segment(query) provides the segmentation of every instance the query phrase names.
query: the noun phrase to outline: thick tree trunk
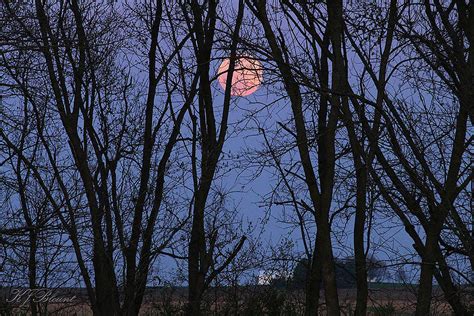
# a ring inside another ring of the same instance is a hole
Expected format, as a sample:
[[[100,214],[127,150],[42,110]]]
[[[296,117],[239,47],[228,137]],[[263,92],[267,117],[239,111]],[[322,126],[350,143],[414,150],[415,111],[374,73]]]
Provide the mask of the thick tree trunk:
[[[198,255],[190,252],[189,268],[189,274],[188,276],[189,280],[188,305],[186,314],[190,316],[194,315],[198,316],[202,314],[201,311],[201,305],[202,297],[204,290],[204,277],[200,271],[194,267],[191,267],[191,265],[195,265]],[[191,261],[191,257],[193,258]]]
[[[322,203],[325,204],[327,211],[321,214],[325,216],[321,220],[321,224],[317,229],[324,229],[322,234],[326,240],[322,240],[323,264],[323,279],[325,283],[326,299],[329,315],[339,315],[340,313],[335,274],[334,262],[330,237],[330,230],[328,214],[331,207],[332,193],[332,182],[330,186],[324,185],[327,180],[333,182],[335,157],[334,151],[335,123],[331,127],[330,123],[336,120],[331,120],[331,115],[336,115],[341,109],[342,101],[340,97],[333,93],[330,98],[332,109],[329,118],[328,130],[331,134],[328,138],[327,144],[331,154],[327,162],[329,166],[333,166],[324,171],[324,177],[321,177],[322,195]],[[327,2],[328,18],[327,27],[334,57],[332,71],[332,89],[339,93],[344,91],[346,76],[344,61],[342,54],[343,25],[342,10],[343,5],[341,0]],[[330,180],[326,170],[332,170],[329,174],[333,175]]]
[[[306,289],[305,316],[311,316],[319,314],[319,304],[321,284],[322,279],[321,270],[321,264],[319,240],[318,236],[316,236],[316,240],[311,260],[309,263],[308,276],[306,285]]]
[[[94,310],[94,315],[119,315],[120,313],[118,298],[116,297],[115,284],[115,278],[113,274],[113,266],[111,261],[106,257],[103,245],[94,244],[94,248],[93,261],[95,277],[96,310]]]
[[[321,250],[322,272],[322,278],[324,286],[325,299],[328,315],[339,315],[340,313],[339,303],[336,280],[334,259],[332,251],[332,244],[330,238],[330,234],[329,223],[327,222],[317,227],[321,232]]]
[[[188,253],[188,278],[189,282],[188,305],[187,315],[194,315],[198,316],[201,315],[201,300],[205,289],[204,285],[206,276],[208,269],[206,250],[204,223],[204,215],[205,199],[202,201],[202,193],[198,192],[193,212],[193,220],[190,243]],[[205,186],[211,186],[208,182]],[[205,197],[209,191],[207,188]]]
[[[425,246],[422,257],[420,277],[417,298],[416,311],[416,315],[421,316],[428,315],[430,314],[430,310],[432,295],[432,287],[433,277],[435,269],[435,252],[437,240],[438,238],[434,230],[429,231],[426,239]]]

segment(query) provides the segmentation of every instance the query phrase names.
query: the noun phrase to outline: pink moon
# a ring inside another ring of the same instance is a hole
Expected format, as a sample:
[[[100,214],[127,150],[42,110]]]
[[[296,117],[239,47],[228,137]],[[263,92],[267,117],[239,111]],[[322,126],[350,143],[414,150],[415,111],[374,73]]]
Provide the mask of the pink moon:
[[[247,96],[255,92],[261,84],[263,77],[263,72],[261,64],[258,60],[247,57],[241,57],[236,60],[235,67],[232,77],[231,92],[231,96]],[[218,68],[218,82],[225,91],[229,64],[230,66],[230,61],[227,57]]]

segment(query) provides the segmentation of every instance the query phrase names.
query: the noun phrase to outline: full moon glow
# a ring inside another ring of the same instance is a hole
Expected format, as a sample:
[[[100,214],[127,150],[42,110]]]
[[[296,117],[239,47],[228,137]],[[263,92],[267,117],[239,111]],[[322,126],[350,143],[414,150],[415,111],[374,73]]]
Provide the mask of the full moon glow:
[[[256,91],[261,83],[263,78],[263,72],[261,63],[258,60],[247,57],[241,57],[236,60],[235,67],[232,77],[231,94],[233,96],[248,96]],[[218,70],[218,80],[221,87],[225,90],[230,61],[229,59],[225,59],[220,66]]]

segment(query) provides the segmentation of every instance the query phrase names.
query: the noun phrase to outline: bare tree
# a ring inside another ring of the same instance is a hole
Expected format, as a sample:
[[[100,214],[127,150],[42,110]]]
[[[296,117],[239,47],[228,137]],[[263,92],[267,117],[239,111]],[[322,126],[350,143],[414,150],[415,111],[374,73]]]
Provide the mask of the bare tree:
[[[222,152],[227,133],[231,98],[232,78],[237,60],[237,44],[244,11],[244,2],[239,0],[238,11],[230,45],[230,61],[227,76],[225,93],[220,116],[220,124],[217,123],[216,106],[213,100],[211,89],[211,58],[216,35],[217,11],[218,2],[210,0],[201,4],[195,0],[190,3],[190,15],[184,15],[192,33],[192,38],[199,74],[199,88],[198,109],[190,112],[193,123],[193,139],[191,160],[194,191],[193,195],[192,218],[192,226],[190,236],[188,262],[189,298],[188,315],[201,315],[201,302],[204,292],[219,273],[229,265],[243,246],[245,236],[240,239],[221,266],[216,266],[215,258],[216,242],[220,231],[215,226],[206,238],[205,220],[206,210],[211,187]],[[200,149],[199,154],[197,150],[198,144]]]
[[[273,58],[279,71],[290,101],[295,129],[294,135],[304,173],[304,181],[310,194],[311,206],[306,205],[314,215],[317,228],[317,234],[311,257],[310,281],[307,291],[306,314],[313,314],[317,312],[319,292],[318,279],[321,274],[324,286],[327,309],[329,313],[336,315],[340,313],[335,275],[333,252],[331,237],[330,214],[334,185],[336,155],[335,148],[335,138],[340,108],[340,99],[336,94],[331,95],[326,92],[320,94],[316,142],[318,147],[317,154],[317,163],[313,162],[310,153],[310,141],[304,116],[301,86],[294,71],[291,66],[286,41],[281,29],[274,29],[269,19],[266,1],[249,1],[249,5],[256,16],[261,23]],[[327,8],[328,18],[322,42],[326,49],[320,53],[313,51],[319,58],[319,64],[315,65],[320,70],[318,75],[321,86],[327,90],[331,81],[331,86],[337,90],[345,83],[341,78],[341,64],[336,63],[338,71],[333,72],[331,80],[329,77],[328,64],[329,58],[327,49],[330,42],[334,50],[333,54],[341,54],[341,32],[342,4],[338,3],[332,4],[328,3]],[[317,3],[314,7],[303,5],[309,15],[310,23],[314,23],[314,14],[309,10],[323,10]],[[314,164],[317,164],[318,178],[315,173]]]
[[[52,4],[36,0],[34,8],[24,5],[19,9],[8,3],[1,6],[8,25],[2,35],[2,67],[18,86],[18,90],[32,106],[39,138],[47,155],[48,177],[54,178],[54,192],[45,181],[45,173],[13,143],[2,127],[1,134],[2,140],[31,170],[69,235],[94,314],[137,314],[142,303],[150,266],[156,257],[183,225],[182,220],[171,217],[176,226],[163,229],[157,243],[156,223],[164,198],[165,179],[169,168],[169,161],[183,121],[196,92],[197,76],[188,76],[181,67],[176,72],[183,80],[166,84],[164,103],[156,110],[157,92],[159,84],[168,79],[171,72],[168,67],[189,38],[187,34],[170,40],[167,51],[159,47],[161,28],[175,21],[165,19],[162,2],[130,8],[130,12],[138,12],[148,37],[145,42],[148,47],[145,61],[148,88],[145,100],[140,98],[135,83],[139,81],[126,73],[132,70],[129,65],[123,68],[113,55],[122,53],[120,28],[127,24],[111,4],[57,1]],[[35,59],[36,66],[28,69],[33,80],[26,81],[20,75],[21,65],[15,64],[12,55],[24,53]],[[92,273],[85,255],[92,248]],[[135,176],[139,179],[138,190],[123,191],[135,185]],[[118,274],[117,263],[123,264],[123,279]],[[180,85],[186,93],[180,97],[176,89]],[[90,235],[92,243],[82,243]],[[91,225],[84,226],[86,217]],[[56,201],[64,201],[64,207]]]
[[[401,96],[390,95],[386,88],[388,78],[377,76],[371,61],[356,42],[350,32],[346,33],[369,75],[377,88],[377,98],[376,102],[353,101],[355,106],[372,103],[378,113],[376,119],[384,128],[390,150],[382,146],[383,138],[379,139],[378,132],[368,126],[368,120],[363,111],[357,112],[361,121],[369,136],[370,145],[388,178],[381,176],[374,166],[370,165],[371,172],[385,199],[402,221],[408,234],[412,237],[415,249],[422,259],[420,281],[417,300],[417,315],[425,315],[429,313],[432,294],[433,275],[437,279],[453,309],[458,314],[463,315],[467,312],[460,299],[459,291],[453,283],[446,255],[440,247],[447,217],[450,213],[459,219],[460,214],[455,207],[470,178],[466,150],[472,141],[467,136],[468,107],[462,105],[462,97],[456,89],[451,90],[453,97],[449,102],[456,107],[459,99],[459,109],[448,111],[443,118],[443,98],[432,87],[446,91],[444,87],[454,87],[444,74],[455,75],[458,61],[452,59],[436,61],[447,67],[445,74],[437,68],[431,69],[433,56],[428,57],[418,46],[420,42],[410,40],[410,45],[415,45],[415,57],[403,50],[408,45],[405,40],[417,38],[423,43],[432,39],[431,35],[425,34],[421,36],[406,34],[406,28],[413,30],[423,30],[424,16],[419,22],[416,17],[421,7],[425,8],[426,20],[434,22],[431,10],[432,5],[427,2],[422,6],[402,7],[397,26],[398,44],[393,50],[401,50],[401,55],[406,54],[397,65],[393,66],[391,74],[397,73],[399,67],[410,61],[415,68],[407,67],[408,71],[418,71],[420,75],[406,75],[419,81],[415,85],[418,95],[418,105]],[[446,45],[446,40],[440,31],[437,25],[429,24],[437,36],[438,44],[430,43],[435,58],[439,51],[439,45],[443,43],[453,51],[459,50],[460,40],[456,38],[449,38],[450,44]],[[447,24],[447,12],[443,10],[452,10],[454,5],[444,9],[438,2],[434,6]],[[454,122],[445,129],[443,119],[452,118]],[[417,232],[415,227],[423,227],[425,237]],[[416,220],[412,219],[402,208],[406,207]],[[431,72],[428,78],[423,77],[425,71]],[[441,84],[433,75],[432,70],[441,80]],[[425,81],[432,89],[426,90]],[[470,68],[466,65],[461,72]],[[442,139],[448,135],[450,140]],[[448,29],[453,26],[444,24]],[[395,191],[389,188],[395,186]],[[431,103],[430,109],[427,102]]]
[[[2,210],[0,219],[1,281],[31,288],[71,286],[84,287],[94,315],[138,315],[147,301],[147,287],[160,277],[159,257],[171,257],[180,273],[173,276],[187,286],[179,303],[166,302],[168,309],[192,315],[215,313],[283,313],[292,309],[298,313],[339,315],[348,309],[340,295],[336,266],[345,257],[356,278],[355,315],[366,315],[373,305],[369,271],[373,257],[381,258],[387,267],[413,266],[407,278],[418,279],[418,284],[405,284],[416,293],[416,315],[429,315],[438,299],[447,302],[456,315],[469,315],[472,311],[465,297],[474,264],[472,193],[472,136],[474,88],[474,5],[465,1],[424,0],[418,3],[392,0],[371,2],[260,0],[218,1],[118,1],[36,0],[31,3],[5,0],[0,5],[0,191]],[[249,148],[246,163],[256,181],[269,169],[271,173],[266,195],[262,199],[268,213],[284,225],[282,243],[266,246],[252,227],[246,228],[227,183],[234,175],[241,159],[227,154],[232,136],[247,136],[254,131],[262,145]],[[241,57],[258,59],[265,71],[263,93],[268,91],[267,99],[257,97],[250,110],[239,109],[233,77],[248,69],[239,69]],[[259,268],[280,271],[268,286],[243,286]],[[295,266],[305,271],[304,287],[291,288],[293,277],[282,270],[293,271]],[[44,313],[49,307],[29,300],[32,315]],[[385,241],[396,235],[407,254],[396,254],[401,250]],[[225,75],[214,71],[224,56],[229,62]],[[225,88],[221,97],[215,88],[216,80]],[[445,298],[436,297],[435,280]]]

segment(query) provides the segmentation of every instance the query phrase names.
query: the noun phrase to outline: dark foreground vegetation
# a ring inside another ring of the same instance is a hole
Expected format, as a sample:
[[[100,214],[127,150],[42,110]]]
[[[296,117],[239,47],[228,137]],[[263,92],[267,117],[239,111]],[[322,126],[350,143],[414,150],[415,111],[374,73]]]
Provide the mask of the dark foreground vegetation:
[[[240,315],[249,316],[266,315],[277,316],[281,315],[290,316],[304,315],[304,290],[291,287],[264,285],[246,285],[248,286],[209,288],[203,300],[203,314],[208,315]],[[378,316],[413,315],[416,308],[416,293],[407,289],[406,285],[394,283],[369,283],[369,299],[367,314]],[[155,316],[162,315],[185,315],[188,292],[187,287],[158,287],[145,289],[144,303],[139,315]],[[74,302],[57,304],[38,304],[39,311],[44,314],[47,310],[51,315],[62,316],[72,315],[83,316],[93,315],[85,289],[69,288],[56,290],[57,296],[76,296]],[[9,289],[0,289],[0,314],[5,316],[16,315],[29,315],[28,306],[19,307],[18,304],[12,304],[6,301],[11,294]],[[353,315],[355,307],[357,294],[355,288],[338,289],[338,294],[342,302],[341,307],[342,312],[348,315]],[[431,312],[435,315],[447,315],[454,314],[448,303],[443,297],[442,290],[438,287],[434,287],[434,298]],[[463,302],[473,301],[474,296],[474,290],[468,288],[463,296]],[[325,302],[321,300],[319,308],[321,315],[327,315]]]

